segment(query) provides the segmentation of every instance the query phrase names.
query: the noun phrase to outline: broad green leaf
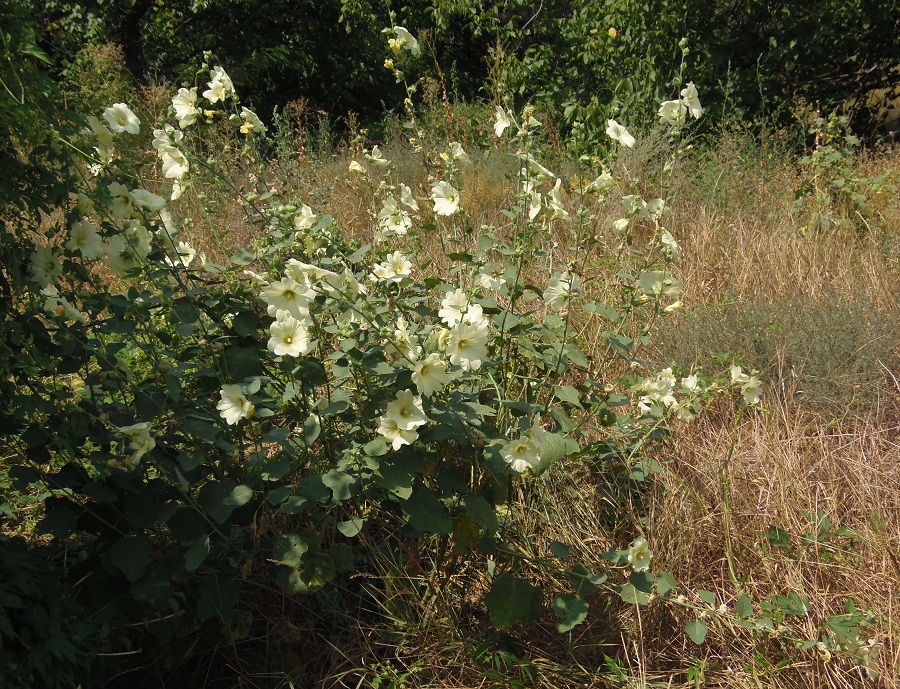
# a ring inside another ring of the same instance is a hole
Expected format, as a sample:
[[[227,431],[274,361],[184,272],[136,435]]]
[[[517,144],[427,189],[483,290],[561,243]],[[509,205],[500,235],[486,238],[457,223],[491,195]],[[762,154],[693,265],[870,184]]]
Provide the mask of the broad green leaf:
[[[554,396],[561,401],[571,404],[579,408],[583,408],[580,401],[580,395],[575,387],[568,385],[557,386],[554,392]]]
[[[741,594],[736,603],[735,608],[736,614],[740,617],[749,617],[753,615],[753,607],[752,600],[745,594]]]
[[[542,444],[539,464],[533,472],[535,476],[540,475],[555,463],[559,461],[568,455],[577,453],[580,449],[577,442],[572,438],[565,435],[554,433],[546,433],[542,438]]]
[[[703,590],[698,590],[697,594],[702,601],[708,605],[712,606],[716,606],[717,602],[717,599],[715,594],[709,591]]]
[[[352,538],[359,534],[365,523],[365,519],[361,518],[354,518],[349,520],[337,522],[336,527],[345,537]]]
[[[245,485],[239,485],[234,487],[223,502],[226,505],[233,507],[239,507],[249,502],[253,495],[252,489]]]
[[[305,420],[303,424],[303,429],[304,439],[307,445],[312,445],[318,438],[321,431],[321,427],[319,419],[316,414],[310,414]]]
[[[195,571],[210,552],[210,540],[208,535],[205,534],[196,540],[186,552],[184,557],[186,570],[189,572]]]
[[[309,547],[305,540],[298,534],[286,534],[278,537],[273,545],[273,559],[283,564],[293,567],[297,567],[301,566],[304,556],[308,552]]]
[[[553,611],[563,620],[556,625],[559,632],[568,632],[586,619],[589,607],[588,602],[576,595],[571,593],[567,593],[554,598],[552,602]]]
[[[706,624],[698,620],[692,620],[686,624],[686,631],[688,635],[695,644],[700,645],[704,642],[708,631]]]
[[[153,561],[154,551],[152,543],[145,534],[130,534],[114,543],[110,551],[111,559],[114,565],[120,569],[132,583],[139,580],[149,564]]]
[[[576,564],[568,573],[569,580],[575,589],[575,593],[579,596],[584,598],[588,597],[596,592],[598,586],[606,581],[607,576],[603,573],[594,575],[583,564]]]
[[[673,575],[667,572],[661,572],[657,575],[656,582],[656,586],[657,592],[661,597],[675,591],[677,587],[677,583]]]
[[[552,541],[550,547],[551,553],[556,557],[561,559],[565,559],[570,557],[570,551],[569,547],[563,543],[556,541]]]
[[[647,605],[649,602],[649,594],[636,588],[633,584],[628,583],[621,586],[620,593],[620,597],[624,602],[632,604]]]
[[[464,502],[468,515],[487,533],[492,534],[497,532],[499,525],[495,509],[482,497],[473,493],[465,494]]]
[[[448,535],[452,532],[453,526],[449,512],[432,490],[418,482],[413,488],[412,495],[401,505],[409,518],[409,522],[414,528],[423,533]]]
[[[335,468],[331,468],[326,474],[322,475],[322,483],[332,491],[333,497],[336,502],[340,502],[351,499],[350,487],[357,482],[356,478]]]
[[[529,623],[538,619],[541,611],[542,591],[527,581],[518,578],[507,572],[502,574],[495,580],[489,593],[485,596],[484,601],[489,613],[492,624],[502,629],[510,628],[518,622]]]

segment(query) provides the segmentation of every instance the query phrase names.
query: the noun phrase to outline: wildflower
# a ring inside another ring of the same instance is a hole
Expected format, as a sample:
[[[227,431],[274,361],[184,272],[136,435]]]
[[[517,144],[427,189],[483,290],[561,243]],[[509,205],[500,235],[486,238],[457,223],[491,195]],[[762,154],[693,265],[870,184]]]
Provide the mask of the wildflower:
[[[561,192],[561,179],[557,178],[556,184],[550,193],[550,206],[553,212],[553,218],[559,218],[561,219],[568,218],[569,213],[564,209]]]
[[[400,188],[401,192],[400,199],[403,204],[415,211],[419,210],[418,204],[411,191],[410,187],[401,183]]]
[[[308,289],[290,277],[283,277],[280,281],[272,282],[262,289],[261,298],[267,302],[269,313],[276,316],[281,312],[298,320],[306,320],[309,315],[308,307],[313,298]]]
[[[542,165],[530,155],[526,155],[524,159],[531,172],[539,177],[551,179],[556,177],[555,173],[554,173]]]
[[[202,112],[196,107],[197,95],[197,88],[192,88],[189,90],[185,88],[180,88],[178,92],[172,99],[172,103],[178,121],[179,127],[183,129],[196,122],[198,115]]]
[[[382,416],[379,420],[379,425],[376,431],[382,435],[391,443],[392,447],[395,451],[399,450],[403,445],[411,445],[418,437],[417,431],[403,429],[397,424],[396,420],[388,416]]]
[[[739,384],[744,384],[750,381],[750,376],[744,374],[741,367],[733,364],[730,367],[730,372],[732,383]]]
[[[536,190],[531,190],[529,196],[528,216],[530,220],[534,220],[540,212],[542,208],[542,194]]]
[[[450,142],[449,146],[451,158],[462,166],[472,166],[472,161],[459,142]]]
[[[438,316],[448,327],[452,327],[458,323],[462,318],[463,313],[468,305],[468,297],[462,289],[457,289],[453,292],[448,294],[441,302],[441,308],[438,312]]]
[[[431,188],[431,194],[434,205],[434,212],[439,215],[450,216],[457,212],[460,200],[458,191],[446,181],[442,180],[433,182]]]
[[[230,95],[234,94],[234,89],[232,81],[225,71],[220,66],[216,66],[210,72],[211,79],[208,83],[208,90],[202,94],[210,103],[223,102]]]
[[[133,209],[130,192],[126,186],[117,182],[113,182],[108,185],[108,190],[111,197],[111,203],[110,210],[115,220],[120,220],[127,217],[133,213]]]
[[[628,551],[627,560],[635,572],[648,571],[653,554],[646,540],[642,537],[637,537],[631,544]]]
[[[386,261],[376,265],[373,271],[374,275],[379,279],[393,282],[397,282],[410,275],[413,267],[408,258],[399,251],[396,251],[386,256]]]
[[[614,186],[615,184],[615,180],[609,172],[604,171],[588,186],[587,191],[603,191]]]
[[[656,198],[646,203],[646,211],[652,216],[662,216],[669,213],[664,200],[660,198]]]
[[[94,148],[97,152],[102,164],[109,163],[112,159],[114,152],[114,136],[111,130],[101,123],[97,117],[92,116],[87,119],[90,127],[90,132],[95,138],[96,142]]]
[[[235,384],[226,384],[222,386],[220,393],[221,398],[217,405],[217,409],[222,417],[230,426],[236,424],[242,419],[248,419],[252,417],[255,411],[255,407],[244,394],[242,386]]]
[[[160,150],[160,156],[162,163],[162,169],[164,176],[170,179],[180,180],[186,175],[190,167],[188,160],[178,149],[173,146],[168,146]]]
[[[139,220],[129,220],[125,225],[123,233],[125,239],[133,250],[141,260],[145,259],[150,253],[152,248],[152,236],[145,226]]]
[[[658,297],[663,295],[676,298],[681,294],[682,288],[681,282],[676,278],[666,271],[662,270],[655,271],[645,271],[640,274],[637,283],[641,291],[648,297]]]
[[[580,291],[581,278],[577,275],[570,275],[568,272],[563,274],[556,274],[551,277],[547,287],[543,293],[543,298],[547,306],[554,311],[560,311],[565,308],[572,296]]]
[[[662,249],[668,259],[672,261],[677,260],[680,250],[680,248],[677,242],[671,233],[667,230],[663,228],[661,235],[661,242],[663,249]]]
[[[682,90],[680,94],[684,102],[687,106],[692,116],[696,119],[698,119],[702,116],[703,110],[700,104],[697,90],[693,82],[689,82],[686,87]]]
[[[274,320],[270,327],[271,336],[267,346],[276,356],[286,356],[297,357],[310,351],[311,347],[308,329],[303,322],[290,316]]]
[[[407,50],[414,56],[420,56],[421,50],[418,42],[407,29],[401,26],[394,26],[393,30],[396,35],[395,43],[391,47],[397,46],[395,53],[399,54],[401,49]]]
[[[399,207],[395,198],[388,196],[383,201],[383,207],[377,216],[383,229],[392,231],[401,236],[406,235],[412,226],[412,222],[408,213]]]
[[[134,205],[152,212],[160,212],[165,206],[165,199],[144,189],[134,189],[129,195]]]
[[[483,265],[479,270],[479,274],[477,278],[477,283],[485,289],[497,291],[506,283],[505,272],[503,267],[493,262],[490,262]]]
[[[183,267],[187,268],[196,256],[196,250],[188,243],[180,240],[175,246],[176,257],[174,259],[166,257],[165,262],[171,266],[181,265]]]
[[[365,155],[369,162],[379,167],[387,167],[391,162],[384,157],[379,146],[375,145],[371,150],[371,153]]]
[[[625,127],[619,124],[614,119],[609,119],[606,131],[607,135],[612,139],[617,141],[626,147],[633,147],[635,143],[634,137],[629,133]]]
[[[397,391],[395,400],[388,403],[386,416],[394,421],[401,430],[412,430],[428,423],[428,419],[423,410],[421,397],[414,395],[411,389]]]
[[[762,394],[762,388],[761,383],[756,376],[750,376],[746,382],[745,381],[741,387],[741,392],[744,402],[749,405],[753,405],[758,403]]]
[[[119,432],[129,440],[128,449],[132,451],[131,455],[126,461],[132,468],[138,465],[142,457],[148,453],[156,446],[156,441],[149,435],[149,422],[142,422],[132,425],[118,428]]]
[[[622,203],[629,217],[636,217],[640,219],[650,219],[651,215],[648,209],[647,203],[638,195],[627,195],[622,197]]]
[[[140,127],[140,121],[125,103],[117,103],[106,108],[103,114],[104,118],[108,123],[113,132],[120,133],[126,132],[135,135],[139,133]]]
[[[242,111],[239,116],[245,121],[240,128],[241,132],[247,135],[258,132],[262,134],[266,133],[267,129],[256,114],[247,108],[242,106]]]
[[[124,236],[116,235],[111,238],[107,246],[106,251],[109,255],[107,261],[112,271],[118,274],[122,274],[140,265],[140,261],[134,250]]]
[[[692,374],[688,376],[681,379],[681,383],[683,391],[690,392],[695,392],[699,390],[699,380],[697,374]]]
[[[62,265],[59,259],[59,255],[54,251],[52,247],[44,245],[37,248],[31,258],[30,265],[30,271],[34,280],[43,288],[49,286],[62,272]]]
[[[657,114],[660,119],[664,124],[675,125],[680,125],[684,124],[688,108],[683,100],[675,100],[673,101],[666,101],[661,104]]]
[[[504,131],[510,126],[511,122],[508,112],[502,107],[498,105],[495,110],[495,121],[494,126],[495,136],[499,137],[503,135]]]
[[[302,230],[307,229],[313,226],[317,220],[317,216],[309,206],[302,203],[298,213],[294,218],[294,225],[296,230]]]
[[[506,444],[501,450],[501,455],[512,470],[518,473],[523,473],[529,469],[535,470],[540,462],[540,453],[538,448],[529,435],[524,435],[519,438]]]
[[[366,169],[356,161],[354,160],[349,163],[349,172],[353,172],[361,174],[366,174]]]
[[[440,391],[451,380],[446,370],[446,364],[438,353],[432,353],[426,358],[417,362],[413,367],[412,374],[412,379],[420,394],[429,397],[433,394]]]
[[[489,329],[490,323],[486,316],[484,315],[482,306],[478,304],[470,304],[461,319],[462,323],[485,329]]]
[[[447,350],[452,364],[460,366],[464,371],[472,371],[477,370],[482,366],[482,361],[487,355],[487,343],[489,335],[489,328],[483,325],[473,325],[462,322],[450,330],[450,335]]]
[[[84,259],[91,260],[98,258],[104,253],[105,248],[95,226],[88,222],[83,222],[75,221],[70,228],[69,239],[64,246],[72,251],[79,251]]]

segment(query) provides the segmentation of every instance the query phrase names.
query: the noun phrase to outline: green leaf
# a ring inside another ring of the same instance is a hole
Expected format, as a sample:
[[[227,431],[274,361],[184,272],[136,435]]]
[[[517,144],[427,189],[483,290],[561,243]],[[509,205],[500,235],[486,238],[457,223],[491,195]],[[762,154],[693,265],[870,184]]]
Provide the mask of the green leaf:
[[[209,443],[215,442],[220,430],[218,426],[205,420],[188,418],[182,422],[182,429],[189,435]]]
[[[556,541],[552,541],[550,547],[550,549],[553,555],[558,558],[563,559],[570,557],[570,550],[568,546],[563,543]]]
[[[252,489],[245,485],[239,485],[234,487],[228,496],[223,499],[223,504],[233,507],[239,507],[249,502],[253,495]]]
[[[482,497],[473,493],[465,494],[464,501],[467,514],[471,517],[473,521],[487,533],[491,534],[496,533],[499,528],[499,524],[495,509]]]
[[[321,427],[319,419],[316,414],[311,414],[304,420],[303,427],[304,439],[307,445],[312,445],[320,435]]]
[[[288,567],[280,567],[276,575],[276,580],[285,591],[292,594],[311,593],[319,590],[333,580],[336,572],[334,562],[328,555],[321,553],[316,553],[305,562],[300,568]]]
[[[583,408],[580,401],[580,395],[575,387],[568,385],[557,386],[554,392],[554,396],[561,401],[571,404],[581,409]]]
[[[541,611],[542,591],[529,582],[518,578],[509,573],[503,573],[495,580],[489,593],[485,596],[484,601],[489,613],[492,624],[502,629],[510,628],[518,622],[529,623],[538,619]]]
[[[717,600],[716,595],[710,591],[702,590],[698,590],[697,594],[702,601],[708,605],[712,606],[716,606]]]
[[[357,482],[356,478],[333,467],[331,470],[322,476],[322,483],[332,491],[333,498],[336,502],[340,502],[351,499],[350,487]]]
[[[247,378],[263,375],[262,365],[257,347],[247,347],[231,346],[224,350],[222,361],[224,372],[227,378],[234,381],[242,381]]]
[[[580,449],[577,442],[572,438],[565,435],[554,433],[545,433],[542,438],[542,444],[539,463],[533,472],[534,476],[538,476],[547,470],[548,468],[568,455],[577,453]]]
[[[241,266],[249,264],[255,261],[257,259],[255,252],[248,248],[240,248],[230,259],[233,264]]]
[[[345,537],[352,538],[359,534],[365,523],[365,519],[361,518],[354,518],[349,520],[337,522],[336,527]]]
[[[280,486],[268,491],[267,498],[271,505],[278,505],[284,502],[291,494],[291,488],[287,486]]]
[[[628,583],[621,586],[620,591],[620,596],[621,600],[627,603],[632,604],[647,605],[649,602],[649,594],[636,588],[632,583]]]
[[[412,493],[412,489],[414,478],[414,473],[402,467],[390,464],[382,464],[373,478],[374,482],[379,486],[385,489],[402,500],[407,500]]]
[[[131,534],[115,542],[110,551],[111,559],[114,565],[120,569],[131,582],[135,582],[139,580],[149,564],[153,561],[154,551],[152,543],[145,534]]]
[[[232,327],[239,336],[246,337],[257,336],[260,326],[260,317],[251,311],[242,311],[235,316],[232,322]]]
[[[587,616],[589,605],[583,598],[571,593],[567,593],[553,598],[552,605],[553,611],[563,620],[556,625],[559,632],[567,632],[583,622]]]
[[[184,557],[186,570],[189,572],[195,571],[210,552],[210,540],[208,535],[204,535],[195,540],[194,542],[186,552]]]
[[[740,617],[749,617],[753,615],[753,607],[752,600],[745,594],[741,594],[736,603],[735,608],[736,614]]]
[[[453,527],[449,512],[432,490],[418,482],[414,487],[409,499],[402,503],[402,507],[409,517],[409,523],[417,530],[423,533],[448,535],[452,533]]]
[[[607,577],[604,573],[593,575],[583,564],[576,564],[568,573],[569,580],[575,589],[575,593],[579,596],[584,598],[588,597],[596,592],[598,586],[606,581]]]
[[[677,583],[673,575],[667,572],[661,572],[657,575],[656,582],[656,586],[657,592],[661,597],[675,591],[677,587]]]
[[[300,567],[303,561],[304,556],[308,552],[309,547],[305,540],[297,534],[287,534],[278,537],[273,545],[273,559],[283,564],[293,567]]]
[[[698,620],[692,620],[686,624],[686,631],[688,635],[695,644],[700,645],[704,642],[708,631],[706,624]]]

